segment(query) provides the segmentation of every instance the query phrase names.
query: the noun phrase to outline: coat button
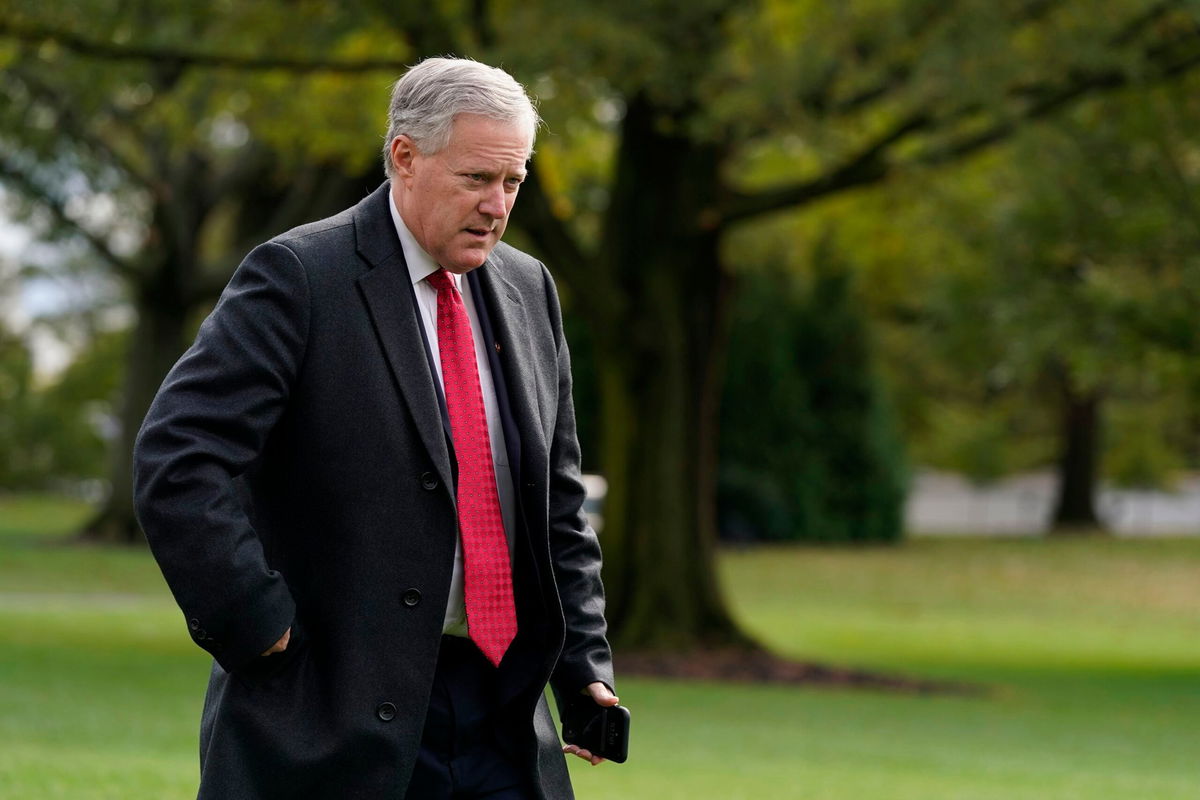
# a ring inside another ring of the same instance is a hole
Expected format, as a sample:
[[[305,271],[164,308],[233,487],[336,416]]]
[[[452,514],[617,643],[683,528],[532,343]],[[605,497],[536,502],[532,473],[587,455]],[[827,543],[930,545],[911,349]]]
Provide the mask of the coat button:
[[[421,476],[421,484],[424,489],[428,491],[435,490],[439,485],[436,476],[430,472],[424,472]]]
[[[188,621],[189,628],[193,631],[196,631],[200,629],[200,624],[198,619],[193,618]]]
[[[419,590],[415,588],[411,588],[402,593],[402,601],[405,606],[412,608],[418,606],[421,600],[421,594]]]
[[[384,702],[379,705],[376,710],[376,713],[379,719],[385,722],[390,722],[395,718],[397,710],[395,705],[390,702]]]
[[[205,629],[201,628],[193,632],[194,638],[200,641],[204,641],[207,637],[207,633]]]

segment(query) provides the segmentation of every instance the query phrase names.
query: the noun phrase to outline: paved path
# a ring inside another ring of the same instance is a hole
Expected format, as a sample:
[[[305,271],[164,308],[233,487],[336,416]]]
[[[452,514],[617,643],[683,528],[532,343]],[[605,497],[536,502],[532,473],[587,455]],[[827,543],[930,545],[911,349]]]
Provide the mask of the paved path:
[[[1044,532],[1050,517],[1055,494],[1055,477],[1049,473],[1031,473],[1012,477],[985,487],[975,486],[959,476],[945,473],[925,472],[917,476],[911,488],[906,510],[907,529],[915,534],[1010,535],[1028,535]],[[1098,512],[1109,529],[1122,536],[1200,535],[1200,476],[1191,475],[1181,479],[1170,492],[1105,488],[1099,492]]]

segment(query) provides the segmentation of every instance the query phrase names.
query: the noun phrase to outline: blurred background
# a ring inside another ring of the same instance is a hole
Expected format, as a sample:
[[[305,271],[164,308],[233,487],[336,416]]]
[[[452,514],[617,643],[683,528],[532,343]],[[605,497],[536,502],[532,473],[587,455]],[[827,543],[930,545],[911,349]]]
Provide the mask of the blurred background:
[[[0,794],[7,798],[194,797],[196,731],[208,660],[190,642],[131,513],[130,442],[163,375],[185,348],[241,258],[258,242],[351,205],[379,185],[388,88],[405,67],[428,55],[461,54],[509,69],[538,99],[545,124],[506,239],[547,262],[564,297],[584,465],[605,553],[610,622],[635,726],[628,765],[573,769],[582,798],[674,798],[1195,798],[1200,791],[1195,720],[1200,716],[1200,54],[1200,5],[1192,0],[618,0],[611,2],[220,0],[0,0]]]

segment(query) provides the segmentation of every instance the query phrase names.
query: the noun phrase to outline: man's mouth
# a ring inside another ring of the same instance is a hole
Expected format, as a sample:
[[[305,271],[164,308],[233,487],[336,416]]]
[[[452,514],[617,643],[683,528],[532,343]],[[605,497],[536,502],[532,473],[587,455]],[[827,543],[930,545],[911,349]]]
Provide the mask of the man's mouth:
[[[490,235],[492,229],[481,227],[469,227],[464,230],[476,237],[485,238]]]

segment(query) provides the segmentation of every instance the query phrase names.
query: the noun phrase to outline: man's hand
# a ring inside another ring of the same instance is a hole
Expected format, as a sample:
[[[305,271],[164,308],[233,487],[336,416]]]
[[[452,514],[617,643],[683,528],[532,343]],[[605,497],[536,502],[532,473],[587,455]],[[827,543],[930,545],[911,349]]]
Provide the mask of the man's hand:
[[[590,695],[598,705],[607,707],[616,706],[619,702],[619,698],[613,694],[603,682],[593,682],[586,687],[585,693]],[[565,744],[562,752],[575,755],[590,762],[593,767],[607,760],[588,751],[572,744]]]
[[[286,650],[290,640],[291,634],[291,628],[289,627],[278,641],[268,649],[261,654],[263,657]]]

